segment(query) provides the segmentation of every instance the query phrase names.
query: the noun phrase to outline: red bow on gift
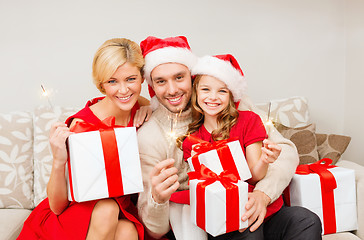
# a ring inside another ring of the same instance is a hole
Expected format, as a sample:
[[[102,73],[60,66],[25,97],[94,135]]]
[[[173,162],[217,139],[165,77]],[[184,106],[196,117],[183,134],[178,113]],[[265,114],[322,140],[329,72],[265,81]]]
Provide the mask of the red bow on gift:
[[[207,186],[219,180],[226,189],[231,188],[237,185],[235,185],[231,183],[236,183],[238,182],[238,178],[235,174],[231,173],[228,169],[222,172],[218,175],[214,172],[212,171],[203,164],[202,164],[200,168],[200,171],[188,172],[189,180],[197,179],[201,180],[205,180],[203,183],[204,186]]]
[[[196,222],[199,227],[205,230],[206,226],[205,215],[205,188],[209,185],[217,181],[221,182],[226,190],[226,232],[234,231],[239,229],[240,224],[240,220],[239,211],[236,210],[236,206],[239,206],[239,190],[237,185],[233,184],[238,182],[238,176],[232,173],[228,170],[223,171],[218,175],[202,164],[199,171],[191,172],[188,173],[190,180],[196,179],[204,181],[197,184],[196,191]]]
[[[325,192],[332,192],[335,188],[336,190],[337,186],[335,178],[331,172],[326,169],[337,167],[329,164],[333,163],[332,162],[332,160],[328,158],[325,158],[311,164],[299,165],[296,170],[296,174],[304,175],[312,173],[317,173],[320,177],[322,187]]]
[[[203,140],[195,136],[191,135],[189,135],[188,137],[187,135],[188,142],[189,141],[194,145],[193,150],[194,151],[198,154],[201,154],[207,152],[211,150],[216,149],[225,145],[230,142],[238,140],[238,138],[234,138],[217,141],[213,143]]]
[[[77,133],[93,131],[100,130],[104,130],[114,128],[116,127],[115,122],[115,118],[114,116],[110,116],[101,121],[97,124],[81,121],[77,121],[74,126],[69,130],[76,133]]]
[[[196,144],[192,149],[197,153],[193,156],[191,160],[195,170],[198,171],[200,167],[200,163],[198,157],[199,155],[207,152],[212,150],[216,150],[218,155],[219,156],[221,165],[224,170],[228,170],[232,173],[236,175],[239,181],[240,179],[239,173],[235,164],[234,159],[227,144],[227,143],[238,140],[238,138],[234,138],[223,140],[217,141],[213,143],[203,140],[195,136],[191,135],[190,134],[187,138],[192,144]]]

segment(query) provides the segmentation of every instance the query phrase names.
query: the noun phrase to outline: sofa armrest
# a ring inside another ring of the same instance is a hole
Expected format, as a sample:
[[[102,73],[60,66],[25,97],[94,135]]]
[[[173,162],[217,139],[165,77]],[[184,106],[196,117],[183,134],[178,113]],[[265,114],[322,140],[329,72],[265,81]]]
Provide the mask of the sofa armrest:
[[[350,161],[344,160],[339,160],[336,165],[340,167],[351,169],[355,170],[355,174],[357,193],[356,191],[357,197],[357,207],[358,225],[358,229],[356,232],[356,234],[359,238],[364,239],[364,166],[358,164]]]

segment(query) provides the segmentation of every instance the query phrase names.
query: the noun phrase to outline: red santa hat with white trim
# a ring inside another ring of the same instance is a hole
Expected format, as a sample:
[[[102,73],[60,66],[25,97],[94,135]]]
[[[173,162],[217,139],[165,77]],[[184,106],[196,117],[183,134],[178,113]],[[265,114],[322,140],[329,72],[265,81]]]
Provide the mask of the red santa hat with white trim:
[[[234,102],[240,102],[245,92],[247,85],[244,75],[237,61],[233,56],[229,54],[224,55],[206,56],[199,58],[198,63],[192,68],[191,75],[208,75],[216,78],[220,80],[226,84],[228,88],[232,93],[234,98]]]
[[[182,36],[172,37],[162,39],[150,36],[143,40],[140,44],[143,56],[145,60],[144,71],[144,76],[148,84],[149,96],[153,98],[155,94],[152,88],[151,73],[155,67],[165,63],[176,63],[183,64],[191,70],[197,61],[197,57],[193,54],[189,45],[186,37]]]

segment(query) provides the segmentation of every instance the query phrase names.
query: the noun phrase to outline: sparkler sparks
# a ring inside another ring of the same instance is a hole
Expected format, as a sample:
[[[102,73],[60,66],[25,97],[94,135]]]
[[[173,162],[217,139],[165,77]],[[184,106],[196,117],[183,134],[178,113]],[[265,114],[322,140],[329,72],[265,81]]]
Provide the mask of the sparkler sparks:
[[[54,110],[54,109],[49,97],[49,94],[46,90],[43,85],[40,85],[42,90],[42,94],[45,98],[46,97],[51,109],[52,109],[53,112]]]

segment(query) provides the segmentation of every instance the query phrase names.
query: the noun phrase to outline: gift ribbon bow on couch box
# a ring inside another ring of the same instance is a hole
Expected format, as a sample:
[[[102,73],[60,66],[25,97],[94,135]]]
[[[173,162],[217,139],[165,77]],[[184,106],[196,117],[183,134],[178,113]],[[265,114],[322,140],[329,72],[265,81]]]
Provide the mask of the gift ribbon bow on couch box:
[[[321,221],[323,222],[323,233],[326,234],[335,233],[338,231],[337,220],[337,206],[335,206],[335,197],[334,190],[338,188],[337,180],[334,175],[334,172],[337,170],[349,171],[349,174],[353,171],[330,165],[333,161],[327,157],[316,162],[311,164],[299,165],[296,170],[296,174],[301,175],[317,174],[319,177],[320,191],[321,195],[322,217]],[[294,182],[294,186],[298,186],[298,179],[295,175],[289,187],[285,190],[284,195],[286,204],[289,205],[292,203],[291,199],[293,195],[291,194],[298,194],[298,192],[293,193],[292,184]],[[308,208],[313,211],[315,211],[303,203],[302,202],[302,206]],[[294,205],[299,205],[299,201],[295,200]],[[355,177],[352,177],[352,181],[355,186]],[[352,201],[356,202],[355,201],[355,190],[354,195]],[[305,192],[304,194],[315,194]],[[356,211],[354,208],[354,212],[356,216]],[[332,168],[332,172],[328,170]],[[305,181],[299,184],[304,184]],[[356,226],[355,222],[353,225]]]

